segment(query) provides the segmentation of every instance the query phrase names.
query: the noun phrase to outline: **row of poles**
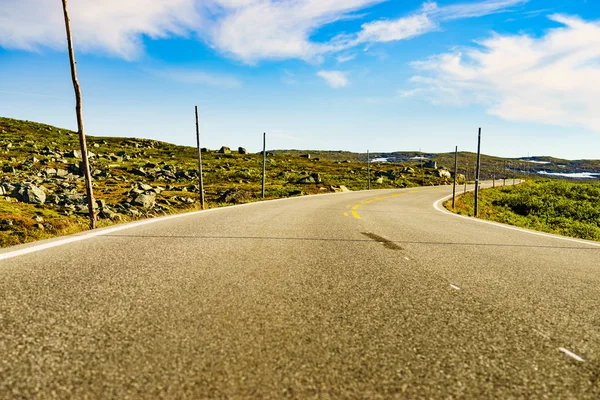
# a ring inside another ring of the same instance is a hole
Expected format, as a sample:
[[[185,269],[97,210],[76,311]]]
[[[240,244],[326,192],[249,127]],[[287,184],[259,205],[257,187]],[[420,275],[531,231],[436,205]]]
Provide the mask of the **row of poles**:
[[[479,128],[478,135],[477,155],[475,172],[476,170],[475,183],[474,215],[477,217],[479,214],[479,187],[480,175],[481,153],[481,128]],[[452,196],[452,208],[455,208],[456,196],[457,175],[458,171],[458,146],[455,147],[454,168],[453,195]],[[368,190],[371,190],[370,156],[369,150],[367,150],[367,164],[368,186]],[[466,192],[466,181],[465,183],[465,194]]]
[[[204,210],[206,206],[205,205],[205,196],[203,179],[202,160],[202,152],[200,144],[200,132],[199,125],[198,108],[199,107],[195,106],[195,114],[196,134],[198,166],[198,171],[197,171],[199,182],[199,186],[201,209]],[[266,131],[263,135],[262,167],[262,198],[265,199],[266,177],[266,162],[267,158],[266,151]]]
[[[88,208],[89,214],[89,224],[91,230],[97,228],[97,220],[94,208],[94,198],[88,156],[87,147],[82,114],[82,99],[80,87],[77,77],[75,57],[68,11],[67,0],[62,0],[64,17],[71,71],[71,75],[76,99],[76,113],[79,139],[82,156],[82,168],[84,173]],[[202,153],[200,145],[200,133],[198,115],[198,107],[195,105],[197,150],[198,162],[198,174],[201,209],[205,209],[205,197],[202,166]],[[481,142],[481,129],[479,127],[475,185],[474,215],[478,217],[479,207],[479,190],[480,168]],[[262,198],[265,199],[266,167],[266,133],[263,133],[262,172]],[[452,207],[455,207],[456,192],[458,145],[455,149],[454,182],[453,187]],[[371,171],[370,154],[367,149],[368,190],[371,190]]]

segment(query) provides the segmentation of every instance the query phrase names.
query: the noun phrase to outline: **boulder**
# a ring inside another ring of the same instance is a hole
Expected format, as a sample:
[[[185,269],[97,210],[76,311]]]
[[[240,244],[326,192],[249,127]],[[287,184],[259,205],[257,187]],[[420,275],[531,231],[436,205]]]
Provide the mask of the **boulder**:
[[[235,188],[231,188],[221,192],[217,201],[223,203],[229,203],[238,204],[250,200],[252,196],[250,192],[240,189]]]
[[[308,176],[308,177],[301,178],[301,179],[296,182],[299,184],[312,184],[316,183],[314,178],[312,176]]]
[[[35,204],[44,204],[46,198],[46,194],[38,187],[32,184],[25,184],[19,191],[20,195],[22,193],[22,201],[26,203]]]
[[[247,150],[245,148],[241,147],[238,148],[238,153],[241,154],[247,154]]]
[[[322,179],[319,173],[312,173],[310,176],[314,179],[315,183],[322,183]]]
[[[444,169],[438,169],[437,173],[439,177],[444,178],[450,179],[452,176],[450,172]]]
[[[146,191],[150,191],[154,188],[152,186],[144,183],[139,183],[138,186],[139,189]]]
[[[139,167],[141,168],[133,168],[131,171],[132,174],[143,177],[146,177],[146,173],[143,168]]]
[[[231,149],[229,147],[223,146],[219,149],[219,151],[218,152],[222,154],[231,154]]]
[[[74,158],[82,158],[81,151],[75,150],[74,150],[67,152],[65,155],[65,157]]]
[[[383,184],[384,180],[384,177],[382,176],[378,178],[375,182],[375,183],[379,184]]]
[[[132,204],[140,206],[144,208],[151,208],[155,205],[156,199],[156,195],[153,193],[149,193],[147,194],[141,194],[136,197],[135,198],[132,202]]]

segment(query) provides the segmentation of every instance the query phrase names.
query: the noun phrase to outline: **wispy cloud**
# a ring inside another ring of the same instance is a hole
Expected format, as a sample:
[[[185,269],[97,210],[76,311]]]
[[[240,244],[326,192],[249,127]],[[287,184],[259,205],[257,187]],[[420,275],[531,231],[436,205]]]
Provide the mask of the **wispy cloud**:
[[[432,2],[427,2],[417,11],[399,18],[370,21],[363,24],[358,32],[341,32],[330,42],[317,42],[311,39],[314,32],[329,24],[344,19],[368,18],[370,14],[361,14],[357,12],[388,0],[133,0],[83,0],[70,3],[72,21],[76,44],[80,50],[102,52],[128,59],[134,59],[143,53],[143,39],[147,37],[155,39],[170,37],[199,37],[218,51],[250,64],[266,59],[291,59],[318,60],[325,55],[339,53],[362,44],[404,40],[438,29],[441,22],[452,19],[469,18],[510,10],[527,0],[484,0],[441,7]],[[45,46],[63,50],[65,38],[60,2],[48,0],[3,0],[0,15],[0,47],[35,50]]]
[[[356,58],[356,54],[354,53],[350,54],[346,53],[347,54],[341,54],[337,56],[336,57],[337,62],[340,63],[345,63],[353,60]]]
[[[341,88],[346,87],[349,83],[346,72],[330,70],[332,71],[322,70],[316,74],[320,77],[325,80],[328,85],[333,88]]]
[[[10,91],[6,91],[0,90],[0,93],[7,94],[17,95],[22,96],[27,96],[44,97],[60,99],[69,99],[69,97],[67,97],[52,95],[37,93],[18,92]]]
[[[218,74],[204,71],[189,69],[177,69],[170,68],[166,69],[157,69],[149,70],[148,72],[156,76],[181,83],[206,85],[211,86],[225,88],[237,88],[242,86],[241,82],[237,77],[222,74]]]
[[[576,127],[584,127],[600,132],[600,115],[596,107],[600,95],[600,22],[585,21],[577,17],[562,15],[551,15],[550,19],[564,26],[550,30],[544,36],[537,38],[525,35],[506,36],[496,35],[480,42],[478,48],[471,48],[435,56],[413,64],[422,73],[410,79],[416,88],[402,92],[406,96],[422,96],[434,103],[442,102],[459,105],[478,104],[485,106],[490,114],[512,121],[525,121]]]

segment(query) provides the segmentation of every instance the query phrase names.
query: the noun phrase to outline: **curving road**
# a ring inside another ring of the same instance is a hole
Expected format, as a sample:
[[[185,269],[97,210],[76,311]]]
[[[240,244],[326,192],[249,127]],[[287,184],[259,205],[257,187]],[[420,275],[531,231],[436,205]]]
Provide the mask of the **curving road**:
[[[295,198],[208,211],[96,231],[93,235],[80,235],[0,251],[0,399],[86,398],[97,399],[306,398],[364,399],[391,398],[600,398],[600,244],[543,235],[451,215],[435,208],[433,203],[451,192],[451,187],[369,191]]]

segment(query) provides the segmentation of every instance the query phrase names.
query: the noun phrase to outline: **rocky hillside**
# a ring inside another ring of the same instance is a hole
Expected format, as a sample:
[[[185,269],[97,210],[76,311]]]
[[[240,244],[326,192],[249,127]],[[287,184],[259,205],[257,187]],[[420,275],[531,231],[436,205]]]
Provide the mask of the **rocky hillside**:
[[[77,134],[71,131],[37,123],[0,117],[0,246],[6,246],[84,230],[87,226],[84,181],[80,166],[81,157]],[[94,192],[101,226],[127,221],[198,209],[198,189],[196,148],[143,139],[88,136]],[[367,188],[367,165],[359,160],[308,157],[306,152],[278,151],[268,155],[266,198],[273,198]],[[249,154],[242,148],[231,149],[224,147],[218,150],[203,150],[203,161],[205,190],[209,207],[253,201],[260,199],[262,158],[261,154]],[[373,164],[373,188],[392,188],[450,183],[451,174],[442,168],[430,168],[418,169],[418,164],[410,163]]]

